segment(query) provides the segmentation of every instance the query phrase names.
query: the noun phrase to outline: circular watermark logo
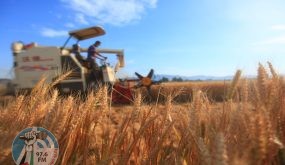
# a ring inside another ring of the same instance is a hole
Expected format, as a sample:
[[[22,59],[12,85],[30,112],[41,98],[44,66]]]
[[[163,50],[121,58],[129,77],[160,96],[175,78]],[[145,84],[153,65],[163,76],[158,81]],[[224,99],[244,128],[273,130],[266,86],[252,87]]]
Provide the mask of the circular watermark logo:
[[[21,131],[15,138],[12,145],[12,153],[13,159],[17,165],[53,165],[55,164],[59,154],[59,146],[57,141],[55,137],[51,132],[44,128],[40,127],[33,127],[31,128],[27,128]]]

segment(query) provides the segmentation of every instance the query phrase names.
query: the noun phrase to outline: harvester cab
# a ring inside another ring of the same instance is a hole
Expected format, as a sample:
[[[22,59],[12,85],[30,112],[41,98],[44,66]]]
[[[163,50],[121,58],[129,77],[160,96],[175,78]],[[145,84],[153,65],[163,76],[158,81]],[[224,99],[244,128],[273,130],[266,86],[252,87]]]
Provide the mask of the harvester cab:
[[[15,42],[12,44],[12,48],[14,59],[14,64],[13,68],[15,77],[13,83],[15,89],[32,89],[44,76],[47,83],[51,83],[67,69],[72,70],[72,74],[63,80],[60,81],[57,86],[60,91],[64,93],[68,93],[74,91],[85,91],[91,85],[95,83],[109,83],[114,84],[116,80],[115,73],[117,71],[124,66],[124,53],[123,49],[117,49],[99,48],[96,50],[100,53],[109,54],[115,54],[117,57],[117,64],[112,67],[105,61],[102,66],[100,66],[99,70],[95,71],[90,68],[90,64],[80,54],[87,51],[87,48],[80,48],[78,42],[106,34],[103,28],[98,26],[91,27],[69,32],[69,36],[68,38],[62,47],[52,46],[39,46],[35,43],[25,45],[21,42]],[[72,37],[78,41],[71,47],[67,47],[67,44]],[[77,53],[73,53],[75,49],[77,49]]]

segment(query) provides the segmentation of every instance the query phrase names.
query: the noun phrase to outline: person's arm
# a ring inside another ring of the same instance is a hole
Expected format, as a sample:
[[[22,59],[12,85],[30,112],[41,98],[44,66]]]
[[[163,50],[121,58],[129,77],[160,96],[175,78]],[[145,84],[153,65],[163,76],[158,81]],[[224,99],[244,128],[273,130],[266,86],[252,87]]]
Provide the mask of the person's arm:
[[[96,53],[98,56],[97,58],[102,60],[106,60],[108,58],[102,55],[96,51]],[[99,57],[99,56],[102,57],[102,59],[100,58]]]

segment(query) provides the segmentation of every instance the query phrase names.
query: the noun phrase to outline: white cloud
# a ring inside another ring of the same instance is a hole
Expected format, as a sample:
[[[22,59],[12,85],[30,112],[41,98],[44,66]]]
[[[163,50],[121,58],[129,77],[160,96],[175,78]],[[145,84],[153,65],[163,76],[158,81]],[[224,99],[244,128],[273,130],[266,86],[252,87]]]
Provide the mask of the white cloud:
[[[280,37],[275,37],[271,38],[258,42],[257,42],[252,45],[272,45],[281,44],[285,44],[285,36],[278,36]]]
[[[76,15],[81,14],[81,19],[82,17],[85,21],[87,20],[96,21],[100,23],[106,23],[114,25],[121,25],[133,22],[141,19],[142,16],[145,12],[146,8],[155,8],[157,3],[157,0],[61,0],[63,3],[76,12]],[[82,22],[85,23],[87,22]]]
[[[84,15],[80,13],[77,13],[75,17],[75,21],[78,23],[85,25],[88,25],[89,24]]]
[[[55,37],[60,37],[67,36],[68,32],[63,30],[57,30],[49,28],[43,28],[41,32],[42,35],[46,37],[52,37],[50,38]]]
[[[280,24],[278,25],[274,25],[270,28],[273,30],[285,30],[285,25],[284,24]]]
[[[228,1],[227,6],[226,4],[227,15],[234,20],[242,22],[257,23],[263,23],[261,24],[272,22],[276,22],[284,20],[285,16],[283,1],[281,0],[269,0],[271,1],[265,0],[236,0],[238,1],[231,0],[233,1]]]

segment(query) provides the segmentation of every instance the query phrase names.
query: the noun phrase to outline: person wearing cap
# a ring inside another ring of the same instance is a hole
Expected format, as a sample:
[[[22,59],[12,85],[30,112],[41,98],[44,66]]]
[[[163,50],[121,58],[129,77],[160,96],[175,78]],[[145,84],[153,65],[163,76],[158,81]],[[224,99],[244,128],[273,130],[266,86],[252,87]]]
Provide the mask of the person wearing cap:
[[[84,59],[81,55],[80,52],[80,45],[78,44],[74,44],[72,45],[72,49],[71,53],[73,53],[78,61],[82,64],[83,64],[85,60]]]
[[[92,67],[92,71],[89,78],[92,80],[95,80],[96,82],[100,82],[103,78],[102,72],[101,72],[97,63],[96,62],[96,58],[103,60],[105,60],[108,58],[103,56],[97,51],[97,48],[100,46],[101,42],[99,41],[97,41],[92,45],[88,48],[88,51],[87,60],[90,64],[91,69]]]
[[[88,48],[87,62],[88,60],[91,64],[91,67],[96,68],[98,68],[98,64],[96,62],[96,58],[103,60],[105,60],[108,58],[103,56],[96,50],[101,44],[101,42],[99,41],[97,41],[92,45]]]

